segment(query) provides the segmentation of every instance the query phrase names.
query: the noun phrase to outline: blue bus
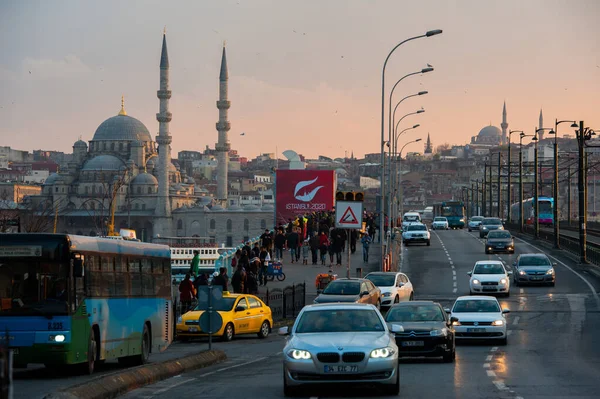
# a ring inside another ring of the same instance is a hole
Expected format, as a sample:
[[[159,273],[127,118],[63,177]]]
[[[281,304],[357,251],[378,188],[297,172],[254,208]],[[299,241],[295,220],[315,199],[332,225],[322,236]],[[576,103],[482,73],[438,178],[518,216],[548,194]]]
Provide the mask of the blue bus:
[[[121,364],[133,365],[146,363],[150,353],[165,350],[172,341],[173,325],[170,251],[168,246],[114,239],[60,234],[0,234],[0,337],[13,351],[14,367],[25,367],[29,364],[44,364],[48,367],[75,364],[80,364],[84,372],[92,374],[98,361],[117,359]]]
[[[538,219],[540,225],[552,226],[554,222],[553,210],[554,206],[554,199],[551,197],[542,197],[538,197],[539,211]],[[534,224],[534,198],[530,198],[523,201],[524,224],[528,224],[530,225]],[[520,223],[520,203],[517,202],[511,205],[511,212],[510,223]]]
[[[446,201],[441,203],[441,216],[447,217],[448,223],[450,228],[456,228],[463,229],[465,226],[465,204],[461,201]]]

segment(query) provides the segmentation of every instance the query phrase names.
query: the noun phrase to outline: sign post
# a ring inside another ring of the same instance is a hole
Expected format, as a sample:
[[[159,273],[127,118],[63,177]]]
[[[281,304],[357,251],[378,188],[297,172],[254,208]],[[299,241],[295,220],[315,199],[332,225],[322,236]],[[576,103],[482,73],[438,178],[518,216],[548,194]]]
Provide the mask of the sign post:
[[[336,212],[336,227],[346,229],[348,244],[350,241],[352,229],[362,229],[363,205],[363,201],[341,201],[337,200],[335,208]],[[348,245],[347,252],[347,278],[350,278],[350,245]]]
[[[212,350],[212,335],[221,329],[223,322],[221,315],[217,311],[213,311],[213,308],[222,300],[222,286],[207,285],[209,286],[199,286],[198,301],[201,305],[205,300],[207,304],[207,310],[202,313],[199,319],[199,326],[201,331],[208,333],[209,339],[209,350]]]

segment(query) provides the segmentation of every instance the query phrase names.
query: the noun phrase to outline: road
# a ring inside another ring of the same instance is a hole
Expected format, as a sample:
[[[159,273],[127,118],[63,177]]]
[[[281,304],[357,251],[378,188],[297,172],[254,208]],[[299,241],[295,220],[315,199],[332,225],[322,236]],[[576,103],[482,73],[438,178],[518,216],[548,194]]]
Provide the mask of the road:
[[[557,287],[516,287],[509,298],[501,298],[501,304],[512,312],[507,316],[510,334],[508,346],[498,347],[492,344],[460,345],[457,349],[457,358],[455,364],[445,364],[435,360],[402,360],[400,368],[401,382],[401,396],[411,398],[525,398],[597,398],[600,387],[600,348],[597,344],[597,332],[600,327],[600,310],[597,294],[600,282],[567,259],[560,256],[556,258]],[[125,394],[124,399],[174,398],[197,396],[209,399],[219,399],[241,397],[270,399],[283,397],[281,351],[285,342],[282,337],[272,336],[265,342],[248,341],[248,347],[232,354],[227,362],[213,367],[186,374]],[[468,278],[466,274],[477,260],[501,258],[509,266],[519,253],[538,252],[542,250],[517,240],[517,255],[485,255],[482,243],[477,235],[462,231],[441,231],[433,233],[431,247],[420,246],[405,248],[402,267],[411,279],[415,288],[416,299],[434,299],[449,307],[457,296],[468,295]],[[334,391],[322,390],[307,393],[306,398],[339,397],[382,397],[379,393],[366,389],[360,390],[339,388]]]
[[[25,370],[21,369],[16,371],[14,377],[14,399],[39,399],[51,392],[77,384],[83,383],[93,378],[111,373],[118,373],[125,369],[115,361],[96,366],[98,371],[92,376],[78,375],[71,369],[47,369],[43,366],[33,366]],[[265,346],[282,347],[282,338],[274,335],[264,340],[258,340],[255,335],[240,337],[229,343],[222,343],[216,340],[213,347],[224,351],[231,358],[240,363],[260,358]],[[271,289],[277,288],[281,289],[291,284],[307,283],[306,296],[306,302],[311,304],[316,294],[314,283],[317,274],[328,271],[330,266],[320,266],[306,265],[289,263],[289,253],[285,253],[284,270],[286,274],[286,280],[281,282],[277,281],[269,282],[266,287],[260,287],[260,292],[265,292],[266,288]],[[164,353],[150,355],[150,363],[169,360],[199,352],[208,348],[207,340],[187,343],[174,342]],[[362,261],[362,250],[359,245],[356,252],[351,255],[351,276],[355,276],[356,268],[362,268],[365,274],[379,266],[380,244],[373,244],[370,253],[370,262],[367,264]],[[346,277],[346,254],[344,253],[343,266],[332,266],[333,271],[341,277]]]

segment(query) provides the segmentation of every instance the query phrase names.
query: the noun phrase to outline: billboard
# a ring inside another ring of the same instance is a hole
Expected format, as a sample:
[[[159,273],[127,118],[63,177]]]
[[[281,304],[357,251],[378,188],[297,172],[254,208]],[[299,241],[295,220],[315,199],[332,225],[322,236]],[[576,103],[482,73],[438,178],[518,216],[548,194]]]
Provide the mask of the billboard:
[[[335,178],[335,171],[331,170],[276,170],[276,211],[277,223],[286,223],[290,218],[294,218],[299,215],[322,211],[329,211],[333,209],[334,205],[334,196],[336,187]]]

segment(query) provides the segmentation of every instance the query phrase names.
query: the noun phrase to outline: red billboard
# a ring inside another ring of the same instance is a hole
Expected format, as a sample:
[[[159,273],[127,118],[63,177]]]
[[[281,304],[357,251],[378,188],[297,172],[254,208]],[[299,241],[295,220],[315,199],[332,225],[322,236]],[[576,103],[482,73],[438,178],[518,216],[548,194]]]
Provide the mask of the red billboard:
[[[276,170],[276,205],[277,223],[287,223],[290,218],[294,218],[299,215],[322,211],[328,211],[332,210],[334,206],[335,184],[335,171],[331,170]]]

